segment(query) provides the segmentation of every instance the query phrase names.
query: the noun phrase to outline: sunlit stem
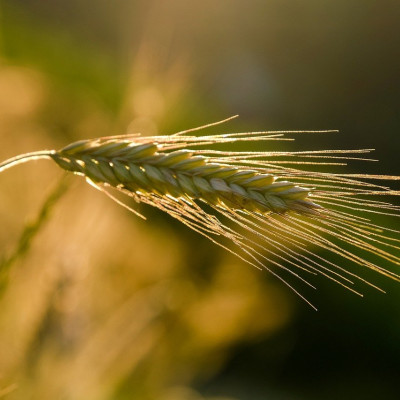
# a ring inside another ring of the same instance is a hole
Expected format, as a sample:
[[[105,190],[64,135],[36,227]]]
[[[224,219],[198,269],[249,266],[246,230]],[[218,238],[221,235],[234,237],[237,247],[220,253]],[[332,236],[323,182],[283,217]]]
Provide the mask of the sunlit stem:
[[[55,153],[54,149],[50,151],[40,151],[22,154],[15,157],[9,159],[5,161],[0,164],[0,172],[2,172],[16,165],[18,165],[29,161],[41,159],[50,159],[53,154],[55,154]]]

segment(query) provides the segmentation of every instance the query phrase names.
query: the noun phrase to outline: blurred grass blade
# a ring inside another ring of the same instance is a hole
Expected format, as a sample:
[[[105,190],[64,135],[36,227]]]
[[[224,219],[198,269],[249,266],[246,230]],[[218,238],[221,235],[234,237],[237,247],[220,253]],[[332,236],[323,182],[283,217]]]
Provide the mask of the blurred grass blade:
[[[31,247],[33,241],[36,236],[44,226],[54,208],[58,202],[66,192],[69,186],[69,181],[65,175],[49,194],[43,204],[35,219],[27,223],[21,234],[14,250],[9,254],[4,256],[0,262],[0,293],[3,291],[7,284],[10,269],[16,261],[24,257]]]

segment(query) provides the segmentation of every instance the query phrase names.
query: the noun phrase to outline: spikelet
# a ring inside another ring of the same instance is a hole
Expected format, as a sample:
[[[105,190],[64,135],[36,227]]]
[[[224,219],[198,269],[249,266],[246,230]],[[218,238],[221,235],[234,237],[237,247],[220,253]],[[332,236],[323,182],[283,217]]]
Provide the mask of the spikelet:
[[[113,189],[129,196],[139,203],[144,203],[158,208],[253,266],[266,269],[303,298],[301,294],[280,275],[280,270],[291,274],[308,285],[313,287],[298,271],[316,275],[320,274],[359,294],[353,287],[355,279],[382,290],[352,271],[350,264],[366,267],[396,280],[400,280],[400,276],[371,259],[379,259],[390,265],[400,265],[400,258],[390,250],[399,250],[399,231],[379,226],[370,218],[378,214],[400,217],[400,207],[376,199],[378,195],[396,196],[400,193],[379,184],[370,183],[371,180],[399,180],[399,177],[315,172],[315,166],[345,165],[347,159],[367,160],[360,156],[372,150],[335,150],[288,152],[223,151],[212,149],[214,145],[253,141],[262,143],[288,139],[283,135],[296,132],[258,132],[200,136],[189,135],[193,131],[221,123],[227,120],[168,136],[144,137],[136,135],[111,136],[73,143],[58,151],[45,151],[19,156],[0,164],[0,171],[19,163],[38,158],[51,158],[63,169],[85,177],[92,185],[139,216],[144,217],[113,194]],[[330,251],[343,259],[345,267],[319,255],[320,250]],[[215,212],[209,213],[202,207],[204,203]],[[303,169],[309,165],[314,166],[312,171]]]

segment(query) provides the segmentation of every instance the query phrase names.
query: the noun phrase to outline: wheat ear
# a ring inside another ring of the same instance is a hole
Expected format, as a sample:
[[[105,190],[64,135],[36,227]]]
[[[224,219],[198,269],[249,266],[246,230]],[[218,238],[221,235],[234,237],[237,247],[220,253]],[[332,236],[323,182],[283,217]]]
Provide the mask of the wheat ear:
[[[349,159],[370,160],[360,156],[372,150],[332,150],[293,152],[255,151],[243,152],[212,150],[213,145],[255,141],[262,144],[278,140],[292,140],[284,134],[300,132],[258,132],[200,136],[188,135],[201,127],[168,136],[142,137],[135,135],[112,136],[80,141],[69,145],[58,151],[44,151],[19,156],[0,164],[0,171],[26,161],[43,158],[53,159],[63,169],[85,177],[91,184],[105,193],[115,201],[141,216],[137,211],[112,194],[112,188],[131,197],[139,203],[145,203],[160,209],[257,268],[265,268],[304,298],[277,270],[291,274],[313,288],[309,282],[297,273],[296,269],[312,274],[321,274],[360,295],[353,286],[356,279],[380,289],[354,272],[318,255],[318,249],[327,250],[343,258],[349,263],[363,266],[400,281],[399,275],[371,261],[370,255],[375,255],[391,264],[400,265],[400,259],[392,250],[399,250],[399,231],[383,228],[364,215],[381,214],[400,217],[400,207],[374,199],[380,195],[396,196],[400,193],[379,184],[368,183],[372,180],[398,180],[400,177],[326,173],[304,170],[308,166],[341,166]],[[205,203],[216,212],[211,214],[201,207]],[[357,254],[347,249],[348,245],[359,249]]]

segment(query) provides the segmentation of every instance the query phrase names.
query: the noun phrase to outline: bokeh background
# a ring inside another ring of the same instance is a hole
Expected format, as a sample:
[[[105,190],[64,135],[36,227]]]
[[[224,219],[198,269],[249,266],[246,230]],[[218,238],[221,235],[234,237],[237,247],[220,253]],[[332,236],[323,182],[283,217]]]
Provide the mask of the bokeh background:
[[[10,170],[0,175],[0,254],[2,262],[0,302],[0,399],[126,400],[203,400],[398,399],[400,368],[400,286],[371,275],[388,293],[384,295],[365,287],[363,300],[326,281],[316,280],[318,291],[305,294],[321,311],[314,312],[266,272],[254,270],[159,212],[142,206],[148,222],[137,219],[76,177],[65,181],[59,169],[45,160]],[[339,129],[339,134],[298,137],[293,149],[352,148],[376,148],[380,163],[351,164],[348,171],[400,175],[400,9],[398,0],[249,0],[209,0],[197,1],[171,0],[67,0],[2,0],[0,11],[0,159],[25,152],[65,146],[70,141],[106,135],[137,132],[147,135],[174,132],[240,114],[239,119],[209,132],[262,130]],[[383,222],[399,229],[399,221],[388,219]]]

